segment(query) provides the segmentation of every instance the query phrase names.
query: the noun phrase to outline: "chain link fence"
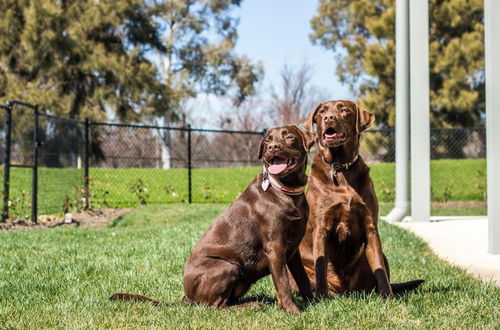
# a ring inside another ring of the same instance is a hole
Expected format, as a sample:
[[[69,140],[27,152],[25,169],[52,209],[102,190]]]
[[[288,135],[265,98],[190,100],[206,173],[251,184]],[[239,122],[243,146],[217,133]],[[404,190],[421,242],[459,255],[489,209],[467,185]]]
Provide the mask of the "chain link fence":
[[[141,204],[188,203],[228,203],[234,200],[261,170],[262,163],[257,157],[257,148],[265,132],[196,129],[189,127],[168,127],[104,123],[75,120],[39,113],[35,106],[21,103],[1,108],[0,127],[1,177],[5,192],[5,179],[7,174],[9,195],[4,195],[4,211],[12,217],[29,217],[33,215],[33,193],[38,197],[38,214],[53,214],[89,207],[133,207]],[[467,201],[484,202],[486,197],[485,128],[466,128],[448,129],[432,128],[431,133],[431,184],[433,202],[445,203]],[[395,196],[394,129],[368,130],[362,135],[360,153],[371,168],[371,174],[379,201],[383,203],[392,203]],[[7,143],[7,132],[10,126],[11,143]],[[10,124],[6,115],[11,112]],[[35,121],[38,122],[35,139]],[[38,183],[34,189],[34,176]],[[315,156],[313,150],[310,160]]]
[[[263,132],[232,131],[193,129],[189,127],[179,128],[99,123],[91,123],[90,152],[90,200],[92,205],[99,207],[133,206],[139,204],[154,204],[174,202],[230,202],[246,185],[256,173],[255,166],[259,166],[256,149],[262,138]],[[237,171],[229,170],[238,167]]]
[[[85,205],[84,176],[84,140],[85,122],[43,114],[40,114],[38,128],[38,214],[66,213],[76,209],[83,209]]]
[[[432,128],[431,133],[431,199],[436,202],[486,202],[486,130],[483,128]]]

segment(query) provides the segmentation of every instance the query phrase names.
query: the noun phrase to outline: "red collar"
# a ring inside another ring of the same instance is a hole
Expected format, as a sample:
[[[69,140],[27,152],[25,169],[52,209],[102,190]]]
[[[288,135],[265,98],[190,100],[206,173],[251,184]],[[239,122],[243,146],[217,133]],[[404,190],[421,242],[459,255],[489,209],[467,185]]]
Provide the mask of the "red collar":
[[[291,188],[286,186],[278,179],[268,173],[266,168],[264,166],[263,173],[262,189],[266,192],[269,186],[269,185],[281,192],[287,195],[289,195],[293,196],[303,194],[305,190],[306,185],[296,188]]]

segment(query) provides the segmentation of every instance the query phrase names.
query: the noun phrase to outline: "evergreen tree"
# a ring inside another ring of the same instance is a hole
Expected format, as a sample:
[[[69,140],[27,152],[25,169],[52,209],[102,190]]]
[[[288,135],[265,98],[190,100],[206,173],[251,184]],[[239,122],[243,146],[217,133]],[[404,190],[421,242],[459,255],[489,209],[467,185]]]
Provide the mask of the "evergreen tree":
[[[337,73],[341,81],[346,84],[358,95],[363,106],[375,113],[379,124],[394,125],[395,97],[395,0],[320,0],[317,10],[317,14],[311,21],[313,32],[310,38],[313,42],[336,52],[338,61]],[[483,0],[430,0],[430,55],[431,121],[434,126],[456,127],[481,125],[481,116],[484,112],[484,60],[483,37]]]
[[[103,120],[110,112],[121,121],[132,121],[175,113],[183,100],[200,92],[222,95],[234,90],[235,100],[240,101],[253,92],[253,85],[262,73],[248,59],[237,57],[232,51],[236,37],[236,20],[230,16],[231,10],[241,2],[236,0],[160,1],[134,0],[5,0],[0,2],[0,100],[19,99],[29,102],[42,104],[58,114],[78,118],[89,117]],[[158,58],[168,60],[168,70],[159,69]]]

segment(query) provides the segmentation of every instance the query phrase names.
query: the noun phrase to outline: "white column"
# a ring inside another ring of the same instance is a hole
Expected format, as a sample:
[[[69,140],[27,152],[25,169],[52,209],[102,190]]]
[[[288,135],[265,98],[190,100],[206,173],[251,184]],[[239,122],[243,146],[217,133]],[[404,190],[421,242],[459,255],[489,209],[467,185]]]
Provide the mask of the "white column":
[[[395,149],[396,163],[395,206],[385,218],[389,222],[402,220],[408,212],[409,206],[409,126],[410,100],[410,66],[409,43],[409,0],[396,0],[396,96]]]
[[[410,99],[411,111],[411,203],[412,221],[430,221],[430,148],[429,97],[429,23],[428,0],[410,0],[410,86],[411,94]]]
[[[500,132],[499,128],[500,122],[500,19],[500,1],[496,0],[485,0],[485,41],[486,83],[486,118],[487,140],[487,176],[488,232],[488,253],[500,254]]]

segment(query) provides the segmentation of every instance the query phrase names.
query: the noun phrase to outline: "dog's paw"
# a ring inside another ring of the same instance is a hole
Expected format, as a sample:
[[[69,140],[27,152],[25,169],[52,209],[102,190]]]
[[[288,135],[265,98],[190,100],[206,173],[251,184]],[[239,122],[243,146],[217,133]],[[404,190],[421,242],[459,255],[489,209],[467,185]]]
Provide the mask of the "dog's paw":
[[[287,312],[295,314],[300,314],[303,312],[294,304],[290,304],[292,305],[286,306],[281,307]]]

